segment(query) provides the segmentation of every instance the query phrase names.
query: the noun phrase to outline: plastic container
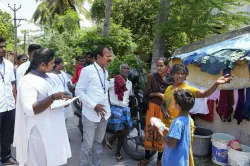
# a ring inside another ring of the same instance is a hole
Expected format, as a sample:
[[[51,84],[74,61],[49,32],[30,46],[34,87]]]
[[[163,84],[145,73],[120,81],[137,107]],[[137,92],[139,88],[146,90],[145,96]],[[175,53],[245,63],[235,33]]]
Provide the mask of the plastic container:
[[[196,127],[194,134],[193,150],[193,154],[199,156],[205,156],[209,154],[211,142],[211,139],[213,132],[209,129],[204,128],[200,127]]]
[[[242,149],[242,151],[238,151],[233,149],[229,146],[228,147],[228,165],[231,166],[250,166],[250,147],[245,145],[241,145]]]
[[[230,141],[236,138],[232,136],[227,134],[221,133],[216,133],[212,135],[212,160],[215,164],[219,165],[224,166],[228,165],[228,146],[227,146],[229,142]]]

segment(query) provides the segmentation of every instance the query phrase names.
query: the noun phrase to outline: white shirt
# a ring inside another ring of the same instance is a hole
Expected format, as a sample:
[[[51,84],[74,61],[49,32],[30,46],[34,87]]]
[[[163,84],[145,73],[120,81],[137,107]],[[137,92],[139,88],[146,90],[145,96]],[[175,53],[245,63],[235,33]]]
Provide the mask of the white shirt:
[[[105,70],[105,75],[103,69],[96,63],[93,64],[82,69],[79,79],[76,86],[75,93],[77,97],[78,95],[80,100],[83,104],[82,105],[82,114],[89,120],[95,122],[100,122],[102,116],[98,116],[95,110],[94,109],[97,104],[101,104],[105,106],[105,108],[104,108],[107,112],[105,116],[106,121],[110,116],[111,114],[110,107],[108,99],[108,86],[109,88],[108,73],[106,69]],[[99,78],[98,71],[100,75],[100,77]],[[105,85],[105,88],[102,87]],[[105,78],[103,77],[106,76]]]
[[[46,154],[47,166],[55,166],[62,165],[67,163],[67,158],[71,157],[71,153],[65,121],[64,112],[61,108],[51,110],[49,106],[45,111],[35,115],[32,105],[36,102],[42,100],[50,95],[59,91],[58,85],[52,81],[48,81],[38,76],[32,74],[28,74],[23,77],[20,82],[18,88],[17,100],[16,117],[14,140],[13,144],[16,148],[16,154],[18,161],[20,161],[19,165],[22,166],[26,164],[27,160],[28,152],[27,153],[30,134],[33,127],[37,127],[44,145],[45,152]]]
[[[68,88],[68,84],[70,81],[70,80],[66,73],[62,71],[61,70],[61,74],[49,73],[49,75],[60,87],[60,91],[63,92],[68,92],[72,97],[72,95]],[[64,108],[65,119],[66,118],[73,117],[73,111],[72,104],[70,104],[70,105]]]
[[[18,85],[20,81],[21,78],[23,77],[30,65],[30,61],[26,61],[26,62],[22,64],[17,68],[16,73],[16,85]]]
[[[123,101],[121,101],[119,100],[117,95],[115,94],[114,83],[114,78],[112,78],[111,80],[110,78],[109,90],[110,104],[113,105],[119,106],[122,107],[128,107],[129,103],[129,96],[132,96],[133,95],[132,86],[132,82],[128,80],[126,81],[126,85],[127,91],[125,91],[123,97]]]
[[[195,102],[193,107],[189,112],[189,113],[194,114],[208,114],[209,112],[208,106],[207,103],[207,98],[195,98]],[[194,87],[201,90],[207,90],[207,88],[195,85],[196,84],[193,84],[190,82],[186,80],[185,83],[190,86]]]
[[[12,82],[15,81],[14,68],[13,64],[9,61],[4,58],[3,57],[3,61],[0,65],[0,71],[2,74],[4,78],[4,80],[3,81],[2,77],[0,73],[0,112],[10,111],[14,109],[15,109],[15,100],[13,94],[13,89]]]

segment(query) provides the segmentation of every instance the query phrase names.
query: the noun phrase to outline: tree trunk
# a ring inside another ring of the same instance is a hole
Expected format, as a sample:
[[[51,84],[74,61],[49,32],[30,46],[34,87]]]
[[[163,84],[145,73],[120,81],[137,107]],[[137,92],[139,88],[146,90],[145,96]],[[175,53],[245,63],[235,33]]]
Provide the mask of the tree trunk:
[[[59,3],[57,3],[59,10],[59,14],[62,15],[63,13],[63,2],[60,0],[56,1]]]
[[[104,37],[109,36],[110,22],[111,15],[112,5],[112,0],[106,0],[106,6],[105,13],[104,28],[103,35]]]
[[[151,62],[151,73],[155,72],[156,70],[156,60],[161,57],[164,57],[165,49],[165,42],[166,38],[165,34],[163,34],[159,29],[158,31],[158,26],[162,24],[163,23],[167,22],[168,18],[170,4],[170,0],[160,0],[160,6],[159,10],[158,15],[156,26],[157,28],[155,36],[153,50],[153,54]]]

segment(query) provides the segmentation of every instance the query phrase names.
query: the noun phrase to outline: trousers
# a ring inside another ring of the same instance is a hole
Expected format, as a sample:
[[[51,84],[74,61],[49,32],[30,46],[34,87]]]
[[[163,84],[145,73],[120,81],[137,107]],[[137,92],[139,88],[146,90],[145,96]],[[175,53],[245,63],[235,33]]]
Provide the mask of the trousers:
[[[101,157],[102,147],[102,143],[105,134],[108,121],[109,120],[105,120],[105,118],[102,118],[100,122],[94,122],[89,120],[84,116],[82,115],[83,135],[83,140],[81,148],[80,162],[80,166],[100,166]]]

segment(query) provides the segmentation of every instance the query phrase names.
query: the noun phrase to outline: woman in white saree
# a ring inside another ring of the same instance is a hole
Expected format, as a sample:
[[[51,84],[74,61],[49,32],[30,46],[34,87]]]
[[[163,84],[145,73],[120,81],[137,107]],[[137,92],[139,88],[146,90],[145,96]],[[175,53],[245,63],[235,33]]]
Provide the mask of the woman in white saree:
[[[18,87],[18,91],[16,107],[16,115],[14,139],[13,145],[16,147],[17,158],[20,166],[59,166],[67,163],[67,159],[71,157],[71,152],[65,123],[64,112],[62,108],[52,109],[50,107],[54,100],[60,100],[70,98],[63,92],[59,92],[58,86],[46,73],[52,71],[54,65],[55,57],[54,52],[46,47],[35,51],[33,59],[25,75],[21,80]]]

